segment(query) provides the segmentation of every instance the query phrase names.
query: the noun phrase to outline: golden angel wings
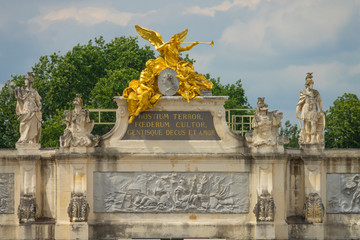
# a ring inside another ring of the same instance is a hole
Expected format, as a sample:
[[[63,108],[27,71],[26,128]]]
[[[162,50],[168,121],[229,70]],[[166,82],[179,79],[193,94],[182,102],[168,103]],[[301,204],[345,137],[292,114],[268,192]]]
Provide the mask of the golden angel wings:
[[[135,25],[136,30],[140,36],[146,40],[147,40],[157,49],[162,46],[165,42],[163,41],[162,37],[158,32],[144,28],[138,25]],[[184,41],[187,36],[188,30],[189,29],[186,29],[181,32],[174,35],[173,35],[171,39],[177,38],[177,40],[181,43]]]

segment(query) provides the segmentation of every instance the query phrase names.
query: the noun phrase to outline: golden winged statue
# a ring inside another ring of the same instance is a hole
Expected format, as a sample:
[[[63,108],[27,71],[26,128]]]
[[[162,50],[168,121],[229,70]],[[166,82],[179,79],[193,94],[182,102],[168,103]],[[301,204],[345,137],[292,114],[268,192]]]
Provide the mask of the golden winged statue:
[[[123,97],[128,100],[128,109],[130,116],[129,123],[131,123],[139,114],[147,109],[155,107],[157,103],[161,98],[164,93],[161,88],[165,85],[167,80],[174,78],[178,79],[178,86],[171,93],[176,92],[170,95],[182,95],[188,102],[196,96],[202,95],[200,91],[203,90],[211,90],[213,84],[201,74],[195,72],[192,63],[186,62],[179,56],[180,52],[191,50],[195,45],[200,44],[197,41],[185,47],[181,46],[187,35],[188,29],[183,30],[183,31],[172,36],[169,42],[164,42],[160,34],[155,31],[151,30],[135,25],[136,30],[141,37],[149,41],[155,48],[159,52],[161,56],[155,59],[151,59],[146,62],[146,68],[141,72],[139,80],[132,80],[127,88],[123,91]],[[164,84],[158,85],[158,79],[160,75],[164,80]],[[176,76],[170,75],[173,71]]]

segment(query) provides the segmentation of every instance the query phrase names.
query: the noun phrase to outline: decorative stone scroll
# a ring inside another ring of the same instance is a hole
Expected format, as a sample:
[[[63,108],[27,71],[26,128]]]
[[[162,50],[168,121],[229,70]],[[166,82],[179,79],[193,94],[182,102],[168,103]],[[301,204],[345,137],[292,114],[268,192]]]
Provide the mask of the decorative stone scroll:
[[[70,218],[70,222],[87,222],[89,212],[90,208],[88,202],[87,204],[86,196],[82,193],[72,193],[70,203],[68,207],[68,214]]]
[[[327,174],[326,182],[328,186],[326,190],[327,198],[326,209],[327,213],[360,213],[360,174]]]
[[[119,212],[154,212],[158,213],[165,212],[224,213],[247,213],[249,204],[249,178],[248,173],[142,173],[110,172],[94,172],[94,208],[94,212],[102,212],[106,213]]]
[[[14,174],[12,173],[0,173],[0,214],[13,213],[14,213]]]
[[[256,220],[259,222],[266,221],[270,222],[274,221],[275,208],[275,204],[272,195],[268,193],[264,193],[259,196],[258,195],[258,200],[255,206],[253,211],[256,217]]]
[[[306,201],[304,207],[304,213],[306,221],[314,223],[322,223],[323,221],[324,210],[324,206],[322,202],[322,200],[319,194],[317,193],[311,193],[306,197]]]
[[[31,194],[24,194],[20,199],[20,203],[18,209],[18,214],[19,222],[22,223],[30,223],[35,222],[36,218],[37,210],[37,206],[35,197]]]
[[[213,118],[210,112],[206,111],[150,111],[141,113],[131,124],[129,124],[125,134],[121,140],[220,140],[220,139],[214,127]]]

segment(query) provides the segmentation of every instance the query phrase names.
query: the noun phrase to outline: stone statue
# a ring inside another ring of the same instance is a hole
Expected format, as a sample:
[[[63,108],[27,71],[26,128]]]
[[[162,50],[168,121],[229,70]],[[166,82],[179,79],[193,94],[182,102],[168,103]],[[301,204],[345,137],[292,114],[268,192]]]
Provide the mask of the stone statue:
[[[140,36],[151,43],[160,54],[161,56],[156,59],[151,59],[146,63],[146,67],[142,72],[139,80],[132,80],[127,88],[123,91],[123,97],[128,100],[128,111],[130,115],[129,124],[142,112],[149,108],[154,108],[162,95],[181,95],[188,101],[198,95],[202,95],[200,91],[212,89],[212,82],[207,79],[201,74],[195,72],[192,63],[186,62],[179,56],[180,52],[191,50],[194,46],[199,44],[199,42],[195,42],[185,47],[181,46],[187,36],[188,30],[186,29],[183,31],[172,36],[171,40],[167,42],[164,42],[160,34],[154,31],[136,25],[135,27]],[[169,71],[173,70],[175,72],[175,76],[164,78],[165,81],[170,80],[170,83],[157,82],[159,75],[164,70]],[[161,92],[162,87],[165,89]],[[212,45],[213,43],[207,43]],[[178,81],[173,83],[172,81]]]
[[[250,146],[254,149],[256,149],[267,146],[274,147],[278,145],[284,144],[288,143],[288,138],[282,136],[278,136],[278,130],[281,125],[281,120],[283,116],[283,113],[278,113],[277,110],[269,112],[268,109],[268,105],[264,101],[265,97],[259,97],[258,99],[256,112],[254,117],[252,121],[252,128],[255,129],[251,132],[248,132],[245,136]]]
[[[14,91],[15,96],[17,100],[16,110],[16,114],[20,117],[18,119],[20,122],[20,138],[17,143],[28,144],[40,143],[39,142],[41,134],[41,122],[42,118],[41,107],[41,98],[37,91],[32,88],[34,81],[34,76],[32,72],[28,72],[28,76],[25,79],[25,87],[16,87]]]
[[[93,120],[90,120],[89,114],[89,110],[83,108],[83,102],[81,98],[81,94],[77,94],[73,102],[75,109],[71,111],[64,111],[66,128],[64,132],[63,136],[60,137],[60,147],[93,147],[97,145],[99,141],[99,136],[95,136],[91,134],[92,129],[93,131],[94,124]]]
[[[300,95],[296,110],[296,118],[299,119],[300,124],[301,128],[299,139],[299,144],[324,144],[324,137],[323,132],[325,128],[325,116],[323,112],[322,100],[318,91],[313,88],[314,83],[312,79],[312,73],[307,73],[305,85],[306,89],[300,92]]]

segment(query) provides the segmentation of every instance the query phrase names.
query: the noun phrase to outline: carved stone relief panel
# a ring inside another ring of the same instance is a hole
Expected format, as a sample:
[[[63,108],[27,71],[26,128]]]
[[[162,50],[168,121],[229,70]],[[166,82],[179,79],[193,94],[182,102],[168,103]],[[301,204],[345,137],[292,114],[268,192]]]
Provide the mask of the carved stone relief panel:
[[[327,195],[327,206],[326,213],[360,213],[360,174],[327,174],[327,187],[326,191]]]
[[[0,214],[8,213],[9,214],[14,213],[14,174],[12,173],[0,173]]]
[[[210,213],[248,213],[249,201],[249,177],[248,173],[156,173],[100,172],[94,172],[94,212],[187,212]]]

